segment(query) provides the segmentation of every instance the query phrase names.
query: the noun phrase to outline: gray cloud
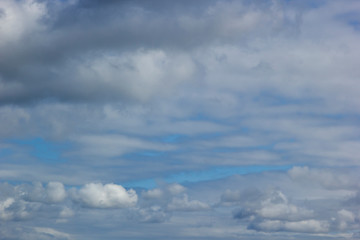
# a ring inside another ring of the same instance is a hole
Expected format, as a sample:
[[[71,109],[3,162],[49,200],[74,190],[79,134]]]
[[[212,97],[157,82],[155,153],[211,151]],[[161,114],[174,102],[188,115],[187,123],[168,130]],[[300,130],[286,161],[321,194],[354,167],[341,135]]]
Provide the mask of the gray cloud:
[[[150,6],[146,1],[130,2],[112,2],[107,4],[75,2],[61,2],[57,3],[28,1],[16,4],[5,0],[3,24],[18,26],[17,31],[10,27],[2,29],[2,33],[10,39],[2,43],[0,50],[4,57],[0,63],[2,103],[22,103],[45,99],[58,99],[64,101],[73,101],[146,100],[162,91],[171,91],[171,85],[177,85],[178,80],[193,80],[199,76],[199,70],[192,56],[183,51],[210,44],[235,43],[252,35],[267,35],[280,30],[285,23],[297,25],[297,20],[284,14],[280,4],[248,4],[231,1],[227,2],[205,1],[194,4],[177,4],[177,8],[161,2]],[[170,86],[163,90],[164,84]],[[95,23],[92,19],[99,19]]]
[[[294,167],[288,171],[290,177],[297,181],[308,183],[308,182],[317,183],[322,185],[327,188],[332,189],[355,189],[355,190],[360,188],[359,180],[357,180],[358,176],[357,171],[348,170],[345,172],[334,171],[322,169],[311,169],[306,166],[302,167]]]

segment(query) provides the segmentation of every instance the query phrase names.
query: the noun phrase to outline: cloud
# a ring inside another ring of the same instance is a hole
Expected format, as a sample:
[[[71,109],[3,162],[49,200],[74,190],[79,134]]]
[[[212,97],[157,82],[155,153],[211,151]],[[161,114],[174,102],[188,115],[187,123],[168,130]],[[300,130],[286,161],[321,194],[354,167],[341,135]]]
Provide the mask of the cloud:
[[[60,218],[68,218],[74,216],[74,212],[71,208],[67,207],[64,207],[61,211],[59,215]]]
[[[101,157],[109,157],[122,155],[122,154],[137,150],[147,150],[162,151],[173,150],[176,148],[168,144],[155,143],[137,138],[133,138],[125,136],[113,134],[111,135],[99,135],[83,136],[79,136],[75,141],[81,146],[80,153],[82,155]]]
[[[64,201],[67,196],[67,194],[64,185],[60,182],[49,182],[46,186],[46,188],[44,188],[42,183],[39,182],[35,183],[31,186],[29,185],[24,185],[19,187],[21,194],[25,200],[30,201],[36,202],[53,203],[58,203]]]
[[[249,218],[253,220],[258,219],[282,220],[289,221],[295,221],[307,219],[313,217],[313,211],[302,207],[299,207],[289,202],[288,198],[280,191],[272,191],[268,193],[263,193],[255,199],[250,198],[242,200],[241,205],[245,207],[238,210],[234,212],[233,216],[238,219]],[[229,190],[225,194],[229,195]]]
[[[104,185],[100,183],[90,183],[85,185],[79,190],[74,190],[73,194],[73,198],[84,206],[92,208],[122,208],[134,206],[137,202],[138,198],[136,193],[133,189],[127,190],[120,185],[112,184],[106,184]]]
[[[74,236],[86,239],[170,239],[259,239],[356,238],[359,227],[359,113],[359,49],[360,4],[357,0],[339,1],[265,1],[202,0],[194,1],[97,1],[2,0],[0,4],[0,180],[12,184],[0,184],[0,239],[53,239]],[[39,137],[58,151],[58,159],[33,154],[40,145],[26,145],[21,142]],[[209,173],[217,172],[205,179],[200,177],[194,182],[167,184],[161,182],[170,179],[175,182],[188,173]],[[260,171],[237,176],[235,169],[258,167]],[[142,189],[149,180],[159,185],[153,189]],[[124,187],[139,182],[136,191]],[[279,167],[276,171],[267,171],[264,166]]]
[[[29,218],[36,208],[25,202],[21,200],[14,197],[6,197],[5,199],[1,200],[0,201],[0,221],[16,221],[25,220]]]
[[[196,11],[185,4],[176,4],[179,9],[163,5],[162,0],[157,3],[160,7],[151,6],[144,2],[124,2],[104,4],[86,4],[68,1],[55,4],[49,1],[39,3],[31,0],[16,4],[6,0],[3,13],[9,12],[13,9],[19,9],[8,19],[15,19],[13,28],[7,27],[6,34],[13,35],[10,29],[19,29],[22,38],[17,38],[0,49],[8,61],[0,61],[0,68],[3,72],[0,84],[2,93],[0,102],[4,104],[13,103],[18,104],[46,99],[57,99],[61,101],[93,101],[108,102],[113,100],[134,101],[147,101],[162,92],[167,94],[172,91],[184,81],[194,81],[201,76],[201,71],[193,57],[185,52],[190,49],[221,43],[236,43],[240,40],[245,40],[251,36],[266,36],[280,31],[285,24],[296,26],[298,21],[289,15],[283,14],[283,9],[277,4],[262,5],[237,3],[231,1],[224,3],[213,1],[197,3]],[[43,87],[37,88],[28,83],[29,79]],[[3,26],[10,26],[5,13]],[[94,18],[103,20],[93,23]],[[70,24],[71,19],[77,23]],[[49,83],[46,79],[53,79]],[[43,64],[49,67],[44,69]],[[169,8],[164,11],[164,6]]]
[[[0,203],[0,216],[2,220],[7,220],[11,218],[12,218],[12,213],[8,212],[7,209],[14,203],[14,199],[12,198],[7,198],[6,200]]]
[[[0,6],[1,7],[0,22],[0,34],[2,37],[0,44],[0,49],[8,45],[19,40],[23,37],[30,33],[40,31],[44,29],[40,21],[47,14],[47,10],[45,4],[34,0],[26,0],[19,2],[15,2],[8,0],[3,0]]]
[[[35,232],[46,235],[50,235],[50,236],[55,238],[56,239],[62,239],[67,240],[74,239],[69,234],[62,232],[59,231],[52,228],[36,227],[34,228]]]
[[[233,205],[238,205],[244,202],[252,202],[257,201],[263,197],[263,193],[257,189],[255,188],[249,188],[243,191],[237,190],[235,190],[234,191],[227,189],[221,196],[220,204],[232,206]]]
[[[188,195],[184,194],[182,197],[182,198],[177,197],[172,199],[172,201],[168,204],[167,209],[171,211],[196,211],[209,210],[210,208],[211,207],[207,204],[203,202],[196,200],[190,200],[188,199]]]
[[[147,223],[159,223],[164,222],[170,219],[171,215],[167,212],[161,207],[156,205],[154,206],[143,208],[139,208],[134,211],[129,212],[129,217],[130,219],[134,219],[137,221]]]
[[[145,207],[152,206],[156,209],[160,207],[163,211],[169,212],[176,211],[196,211],[209,210],[210,206],[207,204],[198,200],[189,200],[188,194],[186,193],[187,189],[183,186],[177,183],[171,184],[162,184],[161,188],[156,188],[145,191],[141,193],[142,200],[139,205]]]
[[[259,231],[274,232],[285,231],[289,232],[312,233],[324,233],[329,231],[329,223],[325,221],[319,221],[310,219],[310,220],[297,221],[293,222],[274,220],[266,220],[262,222],[254,224],[250,226],[250,229],[258,230]]]
[[[312,217],[313,211],[304,208],[300,208],[295,205],[289,203],[287,198],[281,191],[277,191],[272,193],[269,198],[261,202],[261,208],[255,211],[257,214],[263,218],[270,219],[274,219],[297,220]]]
[[[326,169],[322,169],[310,168],[306,166],[302,167],[295,166],[287,172],[291,178],[298,181],[307,182],[317,183],[329,189],[359,189],[360,187],[359,181],[354,179],[358,179],[357,173],[350,170],[348,170],[345,172],[334,171]]]
[[[59,202],[63,201],[66,197],[66,195],[67,195],[63,184],[59,182],[49,182],[47,185],[46,189],[47,193],[47,196],[50,202]]]
[[[358,229],[359,226],[360,228],[360,221],[359,223],[360,217],[360,212],[358,212],[358,216],[356,216],[354,212],[349,211],[345,209],[342,209],[337,212],[338,216],[337,217],[338,224],[338,228],[341,232],[342,231],[350,229]]]
[[[140,222],[144,222],[148,223],[170,221],[175,212],[190,212],[210,210],[211,206],[204,202],[197,200],[190,200],[185,187],[177,183],[167,184],[161,183],[159,188],[150,189],[142,192],[139,198],[139,201],[136,209],[132,209],[129,213],[130,218],[136,220]]]
[[[185,187],[179,184],[175,183],[171,184],[170,183],[167,187],[167,190],[173,195],[177,195],[184,192],[186,189]]]

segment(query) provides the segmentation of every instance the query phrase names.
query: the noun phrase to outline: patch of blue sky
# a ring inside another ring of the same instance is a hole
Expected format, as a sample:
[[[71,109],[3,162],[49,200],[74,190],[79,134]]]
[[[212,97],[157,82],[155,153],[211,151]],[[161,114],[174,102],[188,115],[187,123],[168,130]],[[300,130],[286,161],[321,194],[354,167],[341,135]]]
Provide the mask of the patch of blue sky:
[[[360,20],[350,20],[352,21],[348,21],[348,23],[354,30],[359,31],[360,31]]]
[[[122,155],[122,158],[129,160],[136,161],[142,161],[150,159],[153,160],[156,158],[157,159],[161,159],[164,157],[168,156],[168,154],[167,152],[157,151],[144,150],[142,151],[138,151],[129,153]]]
[[[360,30],[360,14],[358,11],[354,10],[355,11],[351,11],[341,14],[337,15],[336,18],[336,19],[341,21],[348,25],[354,29],[356,30]]]
[[[292,166],[266,166],[256,165],[254,166],[245,166],[217,167],[211,168],[207,170],[199,171],[182,172],[177,174],[172,175],[166,178],[165,177],[165,181],[172,183],[173,182],[177,182],[181,183],[188,182],[195,182],[213,180],[229,177],[233,175],[242,175],[254,173],[259,173],[269,171],[285,171],[289,170]]]
[[[30,156],[34,157],[40,161],[44,163],[52,164],[61,163],[65,161],[65,159],[61,157],[62,152],[67,149],[69,148],[69,144],[56,144],[49,141],[47,141],[42,138],[32,138],[28,139],[14,139],[7,141],[13,144],[15,144],[19,146],[24,146],[29,148],[29,152]]]
[[[306,104],[312,104],[315,102],[321,101],[321,99],[313,98],[298,98],[287,96],[277,94],[273,92],[267,91],[263,91],[253,99],[255,102],[262,103],[266,105],[273,106],[291,105]]]
[[[164,181],[168,183],[178,183],[180,184],[193,183],[205,181],[216,180],[228,177],[235,175],[242,175],[258,173],[266,172],[271,171],[288,171],[294,166],[290,165],[273,166],[257,165],[252,166],[240,166],[218,167],[214,167],[209,169],[198,171],[186,171],[178,173],[173,174],[162,179],[157,179]],[[123,183],[123,186],[126,187],[136,188],[136,187],[149,189],[157,187],[157,181],[153,178],[148,178],[150,179],[145,179]]]
[[[206,122],[223,125],[224,124],[230,123],[233,119],[231,118],[219,118],[212,116],[210,116],[204,113],[196,113],[198,114],[193,114],[193,115],[188,117],[187,120],[191,121],[200,122]]]
[[[14,152],[13,150],[8,148],[3,148],[5,149],[0,149],[0,158],[4,158],[9,156],[13,154]]]
[[[274,144],[262,145],[253,146],[239,147],[217,147],[212,149],[211,151],[214,152],[233,152],[256,151],[260,150],[269,151],[274,151],[275,142]]]
[[[126,188],[144,188],[149,189],[156,188],[158,185],[154,179],[142,179],[144,180],[133,181],[122,183],[122,187],[123,186]]]
[[[164,136],[161,140],[162,142],[167,143],[176,143],[180,141],[181,139],[185,138],[185,135],[179,134],[170,134],[172,135]]]
[[[140,151],[142,152],[137,152],[136,154],[141,156],[150,157],[158,157],[165,154],[164,152],[154,151]]]

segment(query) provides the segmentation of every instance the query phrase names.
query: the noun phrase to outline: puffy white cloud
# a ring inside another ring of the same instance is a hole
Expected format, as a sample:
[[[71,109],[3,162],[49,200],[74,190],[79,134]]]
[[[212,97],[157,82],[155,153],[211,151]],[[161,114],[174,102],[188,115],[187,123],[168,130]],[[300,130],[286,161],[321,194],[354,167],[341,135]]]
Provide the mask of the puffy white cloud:
[[[92,208],[122,208],[134,206],[137,202],[138,198],[136,193],[133,189],[127,190],[120,185],[112,184],[106,184],[104,185],[100,183],[90,183],[83,186],[80,190],[76,190],[73,193],[73,198],[84,206]]]
[[[49,182],[47,185],[46,189],[47,195],[48,200],[53,203],[60,202],[64,200],[66,198],[67,194],[66,192],[63,184],[59,182]]]
[[[243,200],[240,204],[244,207],[234,212],[234,218],[241,219],[247,218],[251,217],[251,220],[265,219],[274,220],[297,221],[307,219],[313,217],[314,211],[305,208],[297,206],[289,202],[288,198],[280,191],[276,190],[268,193],[259,194],[257,191],[257,198],[251,198]],[[228,195],[232,192],[227,191],[225,196],[232,197],[237,197],[237,195],[246,195],[243,193],[239,193],[235,195]],[[249,190],[245,191],[249,193]],[[229,206],[227,203],[225,206]]]
[[[168,204],[167,209],[171,211],[196,211],[209,210],[210,208],[211,207],[207,204],[198,200],[189,200],[187,194],[185,194],[181,197],[177,197],[173,198],[171,202]]]
[[[271,196],[271,197],[261,202],[261,208],[254,211],[263,218],[270,219],[279,219],[292,220],[305,219],[310,217],[313,215],[313,211],[303,208],[298,207],[295,205],[289,203],[287,198],[281,191],[275,191]]]

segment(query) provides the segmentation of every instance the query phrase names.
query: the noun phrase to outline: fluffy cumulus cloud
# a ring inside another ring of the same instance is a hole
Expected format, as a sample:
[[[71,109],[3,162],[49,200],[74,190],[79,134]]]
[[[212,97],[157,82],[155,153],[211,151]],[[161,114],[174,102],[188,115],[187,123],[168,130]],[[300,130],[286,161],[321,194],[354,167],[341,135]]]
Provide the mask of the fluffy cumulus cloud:
[[[172,184],[163,184],[161,188],[156,188],[144,191],[142,191],[138,206],[131,213],[131,217],[141,222],[160,222],[169,221],[174,213],[175,212],[190,212],[210,210],[211,208],[209,204],[205,202],[195,199],[189,200],[189,196],[185,187],[179,184],[176,183]]]
[[[90,183],[85,185],[79,190],[74,192],[73,195],[74,199],[82,204],[87,207],[102,208],[120,208],[132,206],[136,204],[137,200],[137,195],[135,191],[131,189],[127,190],[120,185],[112,184],[106,184],[104,185],[100,183]]]
[[[359,114],[360,68],[360,5],[359,1],[258,0],[136,1],[62,0],[1,0],[0,6],[0,239],[152,239],[163,240],[171,238],[182,239],[358,239],[360,226],[360,160]]]
[[[274,232],[279,231],[302,232],[328,232],[330,224],[326,221],[320,221],[313,219],[315,211],[307,209],[304,207],[297,206],[289,202],[288,198],[280,191],[276,190],[268,193],[264,193],[255,200],[250,201],[246,200],[239,203],[244,207],[234,211],[234,218],[236,219],[248,221],[248,228],[260,231]],[[229,191],[224,194],[229,195]],[[223,194],[222,201],[224,201],[224,196]]]

